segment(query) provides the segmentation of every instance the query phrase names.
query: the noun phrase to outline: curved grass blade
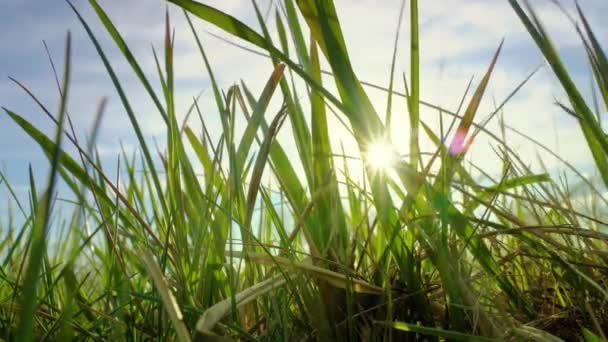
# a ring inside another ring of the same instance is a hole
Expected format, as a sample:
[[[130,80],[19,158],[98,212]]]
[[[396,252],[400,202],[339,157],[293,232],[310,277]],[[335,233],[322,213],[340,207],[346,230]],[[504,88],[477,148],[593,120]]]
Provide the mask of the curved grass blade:
[[[261,184],[263,172],[267,162],[270,151],[270,147],[282,125],[287,114],[285,109],[283,108],[275,118],[271,124],[264,140],[260,148],[253,170],[250,180],[250,186],[247,195],[246,201],[247,209],[246,207],[245,227],[248,231],[249,234],[252,234],[251,227],[251,222],[258,192]],[[242,237],[247,244],[248,242],[248,246],[252,246],[249,236]]]
[[[447,330],[441,328],[427,327],[419,325],[402,322],[390,322],[374,321],[375,324],[387,325],[397,330],[418,333],[423,335],[427,335],[441,337],[445,338],[451,341],[492,342],[497,340],[495,339],[467,334],[455,331]]]
[[[150,172],[156,190],[159,195],[163,193],[157,173],[155,170],[155,166],[145,140],[138,121],[132,108],[128,100],[120,82],[117,77],[111,64],[89,26],[81,15],[71,2],[67,0],[69,5],[77,16],[88,35],[100,57],[118,93],[124,108],[127,113],[140,145],[148,167],[152,171]],[[165,213],[169,212],[166,202],[163,196],[159,196],[159,200]]]
[[[511,6],[518,16],[526,28],[545,58],[549,63],[555,75],[558,79],[567,95],[572,105],[573,110],[580,118],[578,121],[601,176],[605,185],[608,185],[608,164],[607,160],[608,150],[608,138],[603,131],[599,122],[590,109],[581,93],[572,79],[567,69],[542,23],[530,5],[528,1],[523,1],[529,13],[526,13],[517,0],[509,0]]]
[[[89,2],[95,11],[97,15],[108,32],[129,63],[142,84],[152,99],[164,121],[168,124],[167,114],[164,109],[152,87],[145,75],[139,64],[121,35],[111,20],[103,9],[96,0],[89,0]]]
[[[215,304],[205,311],[197,322],[196,327],[197,331],[206,336],[210,335],[213,336],[212,330],[217,323],[225,316],[229,313],[233,306],[231,297]],[[266,294],[276,288],[285,285],[286,279],[281,275],[277,275],[243,290],[235,295],[236,307],[241,307],[261,296]]]
[[[259,99],[256,103],[244,133],[243,134],[237,152],[238,163],[236,172],[241,172],[246,159],[249,152],[255,136],[263,120],[264,113],[265,113],[276,88],[283,76],[285,67],[284,64],[278,64],[266,84]]]
[[[111,207],[115,207],[114,201],[109,197],[104,188],[97,184],[77,162],[63,150],[59,151],[59,164],[58,171],[63,177],[64,181],[72,182],[63,169],[67,170],[70,174],[82,182],[88,184],[89,188],[102,203]],[[54,152],[58,145],[19,115],[5,108],[3,108],[11,118],[16,123],[41,147],[47,156],[52,157]],[[98,165],[94,164],[90,156],[87,156],[80,146],[76,145],[79,151],[88,161],[117,196],[120,200],[128,209],[130,213],[155,241],[156,243],[160,243],[156,234],[152,231],[147,223],[137,214],[138,212],[120,192],[116,186],[110,183],[106,175],[104,175]],[[135,226],[122,210],[118,212],[121,219],[129,226]],[[71,189],[78,189],[75,185]]]
[[[299,271],[307,274],[311,276],[325,281],[338,288],[345,289],[350,289],[354,292],[359,293],[379,295],[385,293],[384,289],[364,281],[346,276],[346,275],[313,265],[309,259],[302,261],[295,261],[286,258],[256,253],[251,253],[246,256],[254,262],[272,266],[280,266],[286,269],[294,271]],[[244,256],[240,253],[234,252],[235,257]]]
[[[237,37],[238,37],[272,53],[301,77],[312,87],[323,93],[326,98],[346,115],[350,113],[340,101],[329,91],[313,80],[304,69],[275,47],[268,42],[264,37],[237,19],[227,14],[212,7],[190,0],[167,0],[198,17]]]

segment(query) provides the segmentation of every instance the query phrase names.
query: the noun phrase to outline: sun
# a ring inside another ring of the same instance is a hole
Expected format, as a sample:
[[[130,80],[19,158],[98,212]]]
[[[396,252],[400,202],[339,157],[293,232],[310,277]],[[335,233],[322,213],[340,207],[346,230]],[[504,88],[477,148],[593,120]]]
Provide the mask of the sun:
[[[384,170],[388,170],[392,168],[395,162],[395,152],[394,148],[390,142],[384,139],[383,139],[372,142],[368,145],[365,154],[365,159],[368,165],[373,169],[379,171]]]

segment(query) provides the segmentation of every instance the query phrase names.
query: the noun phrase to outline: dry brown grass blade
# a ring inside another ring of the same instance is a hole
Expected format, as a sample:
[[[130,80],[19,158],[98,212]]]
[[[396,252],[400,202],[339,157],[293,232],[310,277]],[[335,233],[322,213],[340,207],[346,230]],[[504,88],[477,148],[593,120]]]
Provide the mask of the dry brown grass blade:
[[[148,249],[143,252],[143,261],[145,267],[153,281],[156,288],[160,295],[169,316],[174,325],[176,332],[179,341],[186,342],[190,342],[191,340],[189,331],[183,321],[183,316],[175,298],[170,290],[159,266]]]
[[[343,274],[313,265],[309,257],[303,261],[294,261],[283,257],[271,256],[265,254],[253,253],[248,253],[247,258],[251,261],[267,265],[276,266],[281,266],[290,270],[302,272],[311,276],[325,281],[338,288],[345,289],[350,287],[353,291],[358,293],[375,294],[379,295],[384,293],[384,289],[361,280],[347,277]],[[233,256],[238,257],[243,257],[243,253],[233,252]]]
[[[232,307],[232,298],[227,298],[207,309],[199,319],[196,326],[196,330],[206,336],[210,334],[215,325],[225,316],[229,313]],[[236,294],[234,299],[238,308],[252,301],[258,297],[267,293],[272,290],[285,284],[285,279],[282,275],[278,275],[250,287]]]

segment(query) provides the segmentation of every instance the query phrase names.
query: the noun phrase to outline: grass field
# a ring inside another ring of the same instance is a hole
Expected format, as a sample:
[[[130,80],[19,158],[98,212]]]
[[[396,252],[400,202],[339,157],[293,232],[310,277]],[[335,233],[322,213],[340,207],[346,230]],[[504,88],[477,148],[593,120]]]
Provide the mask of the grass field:
[[[499,120],[502,104],[489,116],[480,121],[478,113],[501,51],[501,41],[476,87],[464,90],[461,106],[454,112],[420,100],[419,4],[416,0],[406,2],[410,68],[401,77],[393,59],[389,85],[383,88],[389,110],[380,114],[370,99],[366,83],[355,75],[333,1],[323,0],[277,0],[275,16],[267,22],[253,1],[261,30],[256,31],[229,14],[191,0],[169,0],[170,6],[183,9],[191,28],[191,35],[207,70],[222,131],[219,139],[212,138],[196,100],[186,115],[176,114],[172,27],[167,14],[164,49],[154,54],[162,91],[158,92],[97,0],[88,0],[98,17],[86,19],[72,6],[113,83],[139,145],[137,155],[122,154],[118,167],[108,168],[95,149],[96,125],[87,140],[78,139],[65,105],[70,96],[71,39],[67,35],[62,73],[57,76],[61,91],[59,111],[51,113],[24,84],[14,80],[56,124],[56,133],[49,137],[20,114],[3,107],[5,113],[47,154],[52,171],[44,181],[30,174],[29,203],[20,202],[3,174],[0,185],[7,188],[24,222],[0,228],[0,338],[18,341],[47,340],[149,340],[382,341],[604,341],[608,335],[608,200],[604,195],[608,179],[608,137],[602,129],[599,114],[608,108],[608,60],[582,10],[572,15],[594,80],[595,98],[588,100],[574,82],[538,16],[525,1],[509,0],[511,7],[538,47],[569,100],[558,104],[564,115],[575,116],[591,153],[598,181],[591,181],[564,159],[561,166],[581,177],[584,205],[563,180],[531,170],[505,137],[504,121],[497,132],[485,128],[489,120]],[[252,92],[245,81],[223,90],[217,85],[213,65],[192,22],[201,20],[228,33],[236,44],[251,44],[266,54],[274,69],[260,95]],[[166,150],[148,144],[129,97],[98,39],[109,35],[142,84],[166,127]],[[477,135],[489,136],[501,161],[501,174],[491,175],[465,158]],[[405,156],[390,146],[393,101],[406,101],[409,130]],[[331,143],[329,117],[339,117],[358,147],[356,156],[346,155],[343,147]],[[57,188],[61,182],[70,191],[78,206],[62,221],[52,220]],[[438,127],[430,126],[420,114],[422,106],[433,108],[446,120]],[[275,136],[287,128],[297,153],[291,156]],[[88,22],[99,19],[106,31],[94,32]],[[434,142],[432,151],[421,148],[421,138]],[[96,124],[103,118],[105,102],[97,108]],[[191,128],[195,120],[203,127],[202,133]],[[353,168],[350,158],[362,161]],[[275,29],[279,40],[270,38]]]

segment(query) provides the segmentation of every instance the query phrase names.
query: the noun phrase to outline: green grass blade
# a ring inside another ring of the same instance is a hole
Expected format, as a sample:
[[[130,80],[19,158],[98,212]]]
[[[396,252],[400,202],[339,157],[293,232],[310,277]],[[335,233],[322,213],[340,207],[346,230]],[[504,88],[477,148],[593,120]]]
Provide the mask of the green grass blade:
[[[73,5],[68,0],[68,3],[77,16],[95,47],[118,93],[122,103],[127,113],[132,126],[133,127],[147,164],[151,171],[151,175],[157,192],[159,194],[163,193],[161,185],[156,172],[154,172],[155,166],[139,124],[134,112],[128,100],[120,82],[117,77],[111,65],[111,64],[89,26],[81,15]],[[168,208],[164,198],[161,195],[159,199],[164,212],[168,212]]]
[[[43,202],[36,215],[34,220],[33,229],[30,237],[31,247],[27,267],[25,270],[24,287],[20,302],[22,308],[19,324],[17,330],[17,335],[24,341],[32,341],[34,338],[34,321],[38,304],[38,297],[36,294],[42,265],[46,252],[46,239],[49,227],[51,210],[52,203],[57,180],[57,172],[60,166],[61,159],[60,158],[62,152],[60,147],[63,135],[63,125],[66,114],[67,101],[70,75],[71,41],[70,33],[68,32],[66,43],[64,71],[63,83],[59,109],[57,130],[55,136],[55,146],[50,154],[51,158],[51,168],[48,183],[45,194],[43,196]]]
[[[245,227],[251,235],[251,221],[253,214],[253,210],[255,206],[257,197],[262,179],[263,172],[267,162],[270,151],[270,147],[278,132],[286,116],[286,112],[283,108],[275,117],[270,126],[258,153],[250,180],[250,186],[248,190],[246,201],[247,206],[246,211]],[[251,239],[247,236],[242,237],[246,243],[250,243]]]
[[[121,35],[111,20],[103,9],[96,0],[89,0],[89,2],[95,11],[98,17],[122,53],[129,63],[142,84],[152,99],[157,109],[167,124],[168,122],[167,115],[157,96],[136,59]]]
[[[528,10],[527,14],[517,0],[509,0],[510,4],[549,63],[554,73],[568,96],[574,110],[580,118],[579,123],[586,139],[599,171],[605,185],[608,185],[608,165],[606,162],[606,156],[608,153],[608,138],[604,133],[599,123],[577,88],[549,36],[540,20],[530,6],[528,2],[524,2]]]
[[[413,169],[417,169],[419,154],[419,134],[420,90],[420,59],[418,25],[418,0],[410,0],[410,29],[411,33],[410,40],[410,74],[410,96],[408,99],[408,103],[410,126],[410,163]]]
[[[284,68],[285,68],[283,64],[278,64],[267,82],[265,87],[262,92],[259,99],[256,103],[244,133],[241,138],[241,141],[238,147],[237,152],[238,163],[236,172],[241,172],[246,159],[250,151],[252,143],[262,121],[263,117],[266,112],[267,108],[276,88],[283,76]]]

